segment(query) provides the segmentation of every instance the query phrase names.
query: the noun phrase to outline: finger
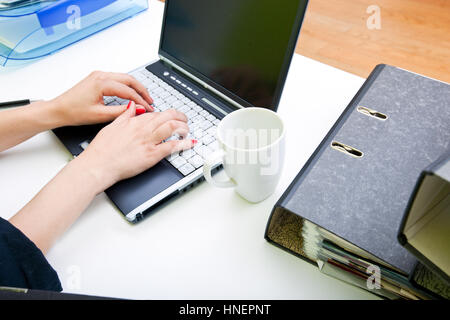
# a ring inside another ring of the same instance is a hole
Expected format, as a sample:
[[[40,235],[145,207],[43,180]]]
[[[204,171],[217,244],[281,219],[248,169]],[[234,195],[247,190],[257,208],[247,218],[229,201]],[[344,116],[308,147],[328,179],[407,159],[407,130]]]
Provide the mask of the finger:
[[[186,139],[184,140],[174,140],[162,143],[157,146],[158,153],[157,153],[160,158],[159,160],[160,160],[166,157],[171,154],[182,151],[190,149],[196,145],[197,141],[198,140],[190,140]]]
[[[101,117],[103,121],[104,122],[111,121],[115,119],[124,113],[127,109],[127,105],[107,106],[102,105],[93,106],[96,108],[101,108]]]
[[[185,137],[187,136],[189,132],[189,128],[186,123],[181,121],[175,120],[169,120],[153,131],[151,135],[151,139],[154,143],[158,143],[176,134],[180,135],[181,137]]]
[[[102,94],[105,96],[117,96],[123,99],[131,100],[143,106],[148,110],[151,109],[149,104],[132,88],[122,83],[112,80],[107,80],[103,82],[103,87]]]
[[[109,77],[114,80],[119,82],[132,88],[150,105],[153,104],[153,100],[149,94],[145,86],[132,76],[128,74],[118,73],[109,73]],[[153,110],[149,110],[147,111],[151,111]]]
[[[139,121],[145,122],[148,127],[148,129],[152,132],[163,124],[168,121],[173,120],[181,121],[187,123],[188,120],[185,114],[178,111],[174,109],[170,109],[163,112],[153,113],[148,113],[142,116],[141,116]]]
[[[129,119],[134,117],[136,114],[136,106],[135,102],[131,101],[130,101],[128,105],[123,107],[125,107],[125,110],[118,116],[114,122],[120,122],[125,121]]]

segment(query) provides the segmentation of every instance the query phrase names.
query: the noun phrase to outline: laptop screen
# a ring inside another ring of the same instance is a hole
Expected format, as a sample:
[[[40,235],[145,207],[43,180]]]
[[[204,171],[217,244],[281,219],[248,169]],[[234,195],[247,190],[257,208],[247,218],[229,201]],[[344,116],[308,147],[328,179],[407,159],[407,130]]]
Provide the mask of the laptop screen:
[[[247,107],[251,106],[264,107],[276,110],[284,83],[291,58],[294,51],[300,27],[306,8],[307,0],[286,0],[282,1],[266,0],[166,0],[166,10],[160,47],[160,53],[230,98]]]

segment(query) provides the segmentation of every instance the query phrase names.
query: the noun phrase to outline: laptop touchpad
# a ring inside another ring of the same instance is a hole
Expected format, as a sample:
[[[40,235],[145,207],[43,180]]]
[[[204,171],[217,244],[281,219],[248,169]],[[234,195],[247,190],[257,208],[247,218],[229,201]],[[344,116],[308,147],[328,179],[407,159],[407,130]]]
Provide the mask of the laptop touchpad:
[[[152,198],[169,187],[183,178],[183,176],[175,169],[163,161],[136,177],[119,182],[105,191],[108,196],[114,203],[125,215]]]

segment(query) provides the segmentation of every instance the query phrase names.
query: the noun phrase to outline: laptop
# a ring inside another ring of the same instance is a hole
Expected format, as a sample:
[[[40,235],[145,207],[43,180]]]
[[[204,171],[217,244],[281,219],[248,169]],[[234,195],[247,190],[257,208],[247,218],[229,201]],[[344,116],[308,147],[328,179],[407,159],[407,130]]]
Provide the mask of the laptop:
[[[281,3],[271,0],[229,0],[225,1],[199,0],[166,0],[159,49],[159,60],[129,72],[146,87],[154,101],[155,113],[174,108],[186,114],[189,120],[190,136],[199,141],[193,149],[168,156],[152,168],[135,177],[119,182],[104,192],[129,222],[135,223],[152,213],[159,207],[204,180],[202,166],[206,157],[218,148],[215,134],[218,123],[228,114],[241,108],[260,107],[276,111],[296,44],[307,5],[308,0],[291,0]],[[73,156],[79,155],[105,124],[58,128],[53,131]],[[129,103],[117,97],[104,97],[105,106]],[[220,162],[214,170],[220,170]]]

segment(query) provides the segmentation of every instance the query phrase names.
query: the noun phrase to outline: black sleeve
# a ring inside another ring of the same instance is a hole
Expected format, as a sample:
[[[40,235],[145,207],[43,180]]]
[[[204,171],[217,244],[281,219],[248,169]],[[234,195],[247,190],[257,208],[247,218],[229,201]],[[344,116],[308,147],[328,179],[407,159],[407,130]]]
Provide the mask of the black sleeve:
[[[56,272],[50,265],[40,250],[25,235],[6,220],[0,218],[0,286],[7,287],[23,288],[43,290],[62,291],[61,283]]]

